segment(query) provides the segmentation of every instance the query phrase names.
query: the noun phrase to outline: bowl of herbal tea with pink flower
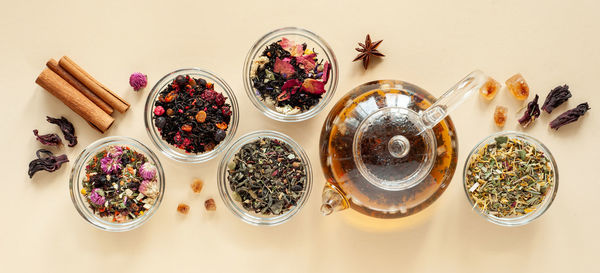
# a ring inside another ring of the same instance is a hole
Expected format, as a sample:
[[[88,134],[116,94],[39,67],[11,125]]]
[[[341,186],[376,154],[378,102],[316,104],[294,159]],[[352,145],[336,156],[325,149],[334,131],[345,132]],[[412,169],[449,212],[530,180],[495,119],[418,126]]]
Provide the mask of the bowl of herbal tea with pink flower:
[[[76,208],[83,218],[96,227],[110,231],[125,231],[138,227],[147,221],[160,205],[164,191],[164,174],[160,163],[154,154],[143,144],[133,139],[124,137],[108,137],[97,141],[86,148],[76,161],[71,174],[70,186],[71,196]]]
[[[337,62],[332,50],[324,40],[315,34],[307,30],[296,28],[283,28],[268,33],[256,42],[248,54],[244,69],[244,80],[247,93],[253,104],[267,116],[280,121],[300,121],[308,119],[316,115],[322,110],[332,97],[337,84]]]

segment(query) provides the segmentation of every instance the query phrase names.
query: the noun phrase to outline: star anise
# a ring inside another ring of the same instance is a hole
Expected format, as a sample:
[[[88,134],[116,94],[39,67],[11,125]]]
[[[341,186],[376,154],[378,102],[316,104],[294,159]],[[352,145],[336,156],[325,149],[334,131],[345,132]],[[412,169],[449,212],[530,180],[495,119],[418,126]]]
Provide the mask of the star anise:
[[[377,48],[381,43],[383,40],[372,42],[369,34],[366,35],[365,43],[358,43],[360,47],[355,49],[359,52],[360,52],[357,56],[353,61],[357,61],[362,59],[365,71],[368,67],[370,60],[371,56],[377,56],[381,57],[385,56],[384,54],[380,53],[377,49]]]

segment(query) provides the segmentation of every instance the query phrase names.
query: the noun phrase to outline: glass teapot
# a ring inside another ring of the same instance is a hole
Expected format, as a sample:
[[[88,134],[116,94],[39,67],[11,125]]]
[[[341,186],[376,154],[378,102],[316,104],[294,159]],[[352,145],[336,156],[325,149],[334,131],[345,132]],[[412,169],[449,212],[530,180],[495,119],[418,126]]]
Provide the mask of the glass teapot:
[[[464,101],[470,95],[477,92],[489,78],[480,71],[474,71],[459,82],[437,100],[431,94],[415,85],[405,82],[393,80],[382,80],[365,83],[353,89],[336,104],[329,114],[323,126],[320,139],[320,160],[327,181],[323,190],[321,212],[326,215],[349,207],[361,213],[378,218],[395,218],[404,217],[418,212],[433,203],[444,191],[452,179],[457,163],[457,142],[456,131],[448,114]]]

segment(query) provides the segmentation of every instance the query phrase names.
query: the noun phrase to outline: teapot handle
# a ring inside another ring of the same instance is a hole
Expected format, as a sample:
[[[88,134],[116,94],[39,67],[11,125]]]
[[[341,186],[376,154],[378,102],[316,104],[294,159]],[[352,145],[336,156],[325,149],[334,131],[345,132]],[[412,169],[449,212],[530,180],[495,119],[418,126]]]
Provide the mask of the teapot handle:
[[[488,79],[488,76],[478,69],[469,74],[446,92],[432,105],[426,110],[420,113],[421,119],[426,129],[431,129],[438,123],[443,120],[446,116],[461,104],[470,96],[478,91]]]

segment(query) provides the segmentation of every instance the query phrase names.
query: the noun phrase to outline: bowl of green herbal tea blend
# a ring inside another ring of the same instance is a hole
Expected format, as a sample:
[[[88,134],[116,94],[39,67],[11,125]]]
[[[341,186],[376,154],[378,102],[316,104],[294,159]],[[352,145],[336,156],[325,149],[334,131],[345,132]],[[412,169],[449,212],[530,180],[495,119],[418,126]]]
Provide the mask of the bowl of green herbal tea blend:
[[[127,231],[138,227],[147,222],[157,209],[163,197],[165,180],[162,167],[157,157],[143,144],[133,139],[125,137],[108,137],[99,140],[89,145],[76,160],[71,173],[70,184],[70,192],[72,200],[77,210],[84,219],[98,228],[109,231]]]
[[[258,131],[244,136],[235,142],[229,149],[222,160],[219,167],[219,192],[226,206],[237,216],[245,222],[256,225],[276,225],[287,221],[299,211],[308,199],[312,186],[312,172],[309,160],[302,148],[293,140],[284,134],[273,131]]]
[[[155,145],[168,157],[179,161],[196,163],[210,160],[223,150],[232,139],[237,127],[239,117],[237,101],[233,91],[222,79],[210,72],[200,69],[192,68],[178,70],[164,76],[152,89],[147,99],[145,109],[145,123],[147,131]]]
[[[338,75],[337,62],[334,53],[326,42],[315,34],[307,30],[296,28],[283,28],[271,32],[262,37],[254,44],[246,58],[243,73],[244,84],[247,94],[254,105],[267,116],[276,120],[292,122],[305,120],[313,117],[321,111],[332,98],[336,88]]]
[[[505,226],[515,226],[527,224],[541,215],[550,207],[556,195],[558,187],[558,169],[554,158],[549,151],[541,142],[526,134],[518,132],[500,132],[487,137],[474,148],[469,155],[464,168],[464,189],[472,207],[488,220],[493,223]]]

